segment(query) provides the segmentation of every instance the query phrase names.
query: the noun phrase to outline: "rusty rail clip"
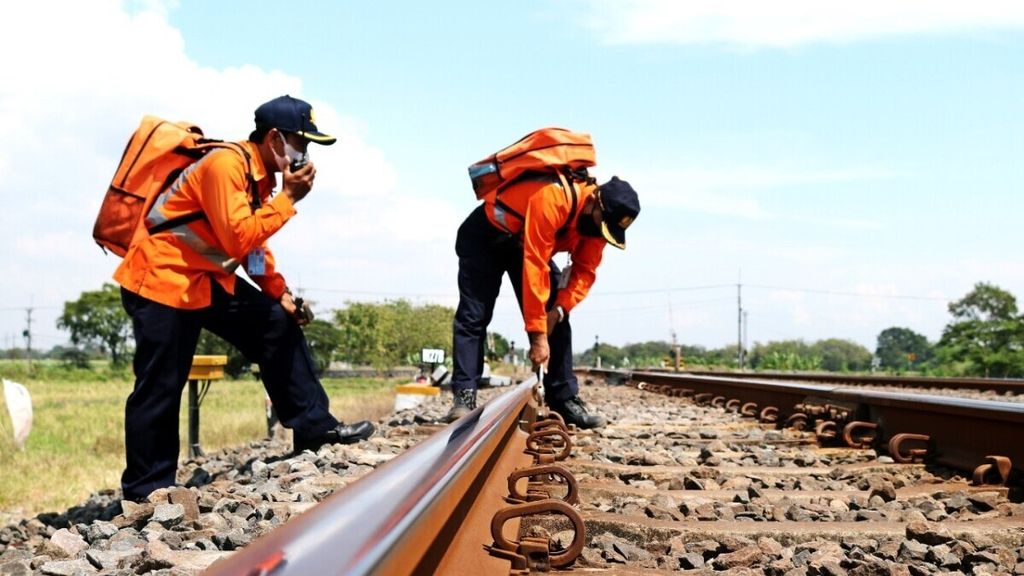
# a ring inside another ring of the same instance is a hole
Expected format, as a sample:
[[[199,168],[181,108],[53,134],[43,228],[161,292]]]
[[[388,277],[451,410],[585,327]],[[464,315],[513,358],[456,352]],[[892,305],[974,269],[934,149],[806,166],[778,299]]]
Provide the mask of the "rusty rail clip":
[[[871,447],[876,438],[875,434],[863,434],[860,430],[868,430],[872,431],[877,430],[878,424],[870,422],[860,421],[852,421],[845,425],[842,435],[844,441],[850,448],[859,448],[866,449]]]
[[[534,564],[539,571],[544,564],[550,567],[559,568],[571,565],[581,553],[585,544],[585,526],[579,512],[563,501],[554,499],[510,505],[496,512],[491,523],[491,534],[495,544],[490,549],[491,554],[509,559],[509,552],[524,558],[527,570]],[[510,541],[503,535],[503,526],[509,519],[537,514],[562,514],[572,523],[575,532],[571,544],[563,551],[554,555],[549,554],[550,543],[542,539],[525,538],[520,542]],[[515,560],[512,566],[515,570]],[[529,542],[525,548],[523,544]]]
[[[836,422],[829,420],[818,421],[815,427],[815,434],[819,442],[822,442],[835,439],[837,434],[836,427]]]
[[[698,393],[693,396],[694,401],[698,404],[704,404],[713,398],[715,394],[709,393]]]
[[[550,478],[556,476],[562,477],[563,482],[557,483],[566,485],[567,489],[566,495],[559,499],[569,504],[574,505],[579,503],[579,489],[577,481],[571,472],[563,466],[551,464],[518,469],[509,474],[507,482],[509,493],[509,500],[519,502],[534,501],[542,499],[556,498],[538,488],[549,483],[533,481],[532,479],[543,476]],[[517,482],[523,478],[528,478],[527,494],[520,493],[517,488]],[[544,494],[541,498],[536,497],[537,494]]]
[[[1012,462],[1008,457],[995,455],[986,455],[987,463],[980,465],[973,471],[972,483],[979,486],[984,485],[989,485],[1006,486],[1012,469]],[[994,474],[998,482],[987,482],[985,477],[990,477]]]
[[[891,457],[898,463],[911,463],[917,461],[922,461],[928,453],[928,445],[930,441],[930,436],[922,434],[906,433],[901,433],[893,436],[888,443],[888,451]],[[902,444],[907,441],[916,441],[925,443],[925,448],[915,448],[909,449],[905,454],[902,450]]]
[[[806,414],[799,412],[790,416],[786,421],[784,427],[792,427],[794,430],[801,431],[805,430],[808,422],[808,418]]]
[[[537,456],[551,456],[554,460],[558,461],[566,459],[570,455],[572,448],[572,441],[568,433],[564,430],[555,428],[556,429],[547,429],[531,433],[526,440],[526,448],[525,453]]]

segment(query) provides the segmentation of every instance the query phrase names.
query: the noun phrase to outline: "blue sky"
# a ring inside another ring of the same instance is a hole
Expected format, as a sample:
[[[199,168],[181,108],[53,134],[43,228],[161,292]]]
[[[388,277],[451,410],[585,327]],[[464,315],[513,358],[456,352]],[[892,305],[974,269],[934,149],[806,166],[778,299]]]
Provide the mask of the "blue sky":
[[[877,333],[890,326],[906,326],[936,340],[948,318],[946,304],[983,280],[1024,295],[1020,230],[1024,83],[1024,8],[1009,2],[731,2],[671,2],[667,0],[389,3],[349,2],[103,2],[54,2],[11,7],[0,28],[0,48],[27,56],[0,62],[0,119],[9,130],[0,148],[0,171],[9,208],[0,217],[0,241],[11,250],[0,269],[9,280],[0,290],[2,348],[20,340],[26,307],[36,307],[37,344],[45,348],[64,340],[52,323],[62,303],[107,281],[117,262],[94,247],[88,235],[93,215],[127,136],[143,113],[195,121],[220,138],[244,139],[257,104],[285,92],[313,101],[323,130],[339,135],[339,145],[311,150],[321,177],[293,220],[272,243],[285,273],[325,313],[349,300],[397,298],[456,305],[454,230],[475,205],[466,174],[467,165],[538,127],[557,124],[594,135],[600,180],[617,174],[638,189],[643,207],[623,253],[609,247],[594,290],[573,316],[577,348],[592,344],[595,336],[612,344],[669,339],[715,347],[736,342],[736,283],[742,283],[749,344],[786,338],[847,338],[873,348]],[[492,327],[515,340],[524,335],[508,285]],[[29,32],[45,19],[56,40],[42,47]]]

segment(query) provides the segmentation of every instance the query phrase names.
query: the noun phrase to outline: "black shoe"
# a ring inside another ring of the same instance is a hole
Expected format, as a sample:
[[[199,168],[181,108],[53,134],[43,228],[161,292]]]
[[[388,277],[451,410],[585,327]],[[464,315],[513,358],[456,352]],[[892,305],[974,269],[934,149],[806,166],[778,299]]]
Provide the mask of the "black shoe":
[[[453,404],[450,410],[442,419],[443,422],[450,423],[455,421],[461,418],[476,408],[476,398],[477,394],[475,389],[465,389],[463,390],[455,391]]]
[[[294,452],[299,453],[305,450],[317,451],[320,447],[326,444],[352,444],[366,439],[373,435],[375,428],[373,424],[367,421],[361,421],[350,425],[341,423],[320,436],[312,438],[303,438],[296,436],[294,440]]]
[[[549,408],[563,417],[566,425],[573,424],[580,429],[588,429],[602,427],[606,425],[606,420],[603,416],[588,413],[587,409],[581,399],[576,395],[564,401],[553,401],[549,403]]]

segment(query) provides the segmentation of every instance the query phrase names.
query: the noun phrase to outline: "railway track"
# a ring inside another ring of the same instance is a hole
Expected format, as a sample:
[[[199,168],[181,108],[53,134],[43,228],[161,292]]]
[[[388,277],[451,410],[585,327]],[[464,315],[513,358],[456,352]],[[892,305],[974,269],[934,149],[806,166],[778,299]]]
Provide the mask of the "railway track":
[[[812,428],[818,440],[826,445],[840,442],[851,448],[883,447],[897,462],[929,461],[972,472],[975,483],[995,482],[1001,485],[1008,484],[1011,474],[1018,477],[1024,464],[1024,445],[1018,439],[1024,428],[1024,404],[977,399],[877,391],[848,385],[851,381],[837,378],[841,385],[819,384],[762,379],[754,377],[714,376],[652,372],[623,372],[594,370],[587,373],[634,381],[637,385],[675,396],[692,396],[697,403],[705,402],[752,417],[765,424],[778,424],[800,430]],[[919,379],[890,379],[885,382],[890,387],[905,381],[908,387],[919,388]],[[954,380],[951,387],[978,390],[977,381]],[[935,379],[928,379],[928,386],[935,386]]]
[[[1016,470],[1003,455],[974,470],[969,483],[954,470],[972,457],[933,448],[930,439],[894,434],[889,442],[892,456],[879,458],[872,445],[883,440],[890,425],[870,427],[869,436],[860,435],[866,423],[852,417],[911,418],[910,413],[937,409],[948,427],[979,427],[999,419],[987,401],[912,398],[845,387],[771,383],[770,387],[737,378],[724,384],[717,378],[592,371],[585,374],[606,383],[587,388],[603,412],[613,412],[613,424],[602,430],[573,433],[560,427],[543,449],[527,438],[537,429],[535,405],[503,403],[519,413],[512,424],[521,438],[502,447],[503,453],[533,446],[533,461],[495,468],[490,480],[478,480],[457,489],[459,505],[445,505],[445,497],[428,497],[438,517],[380,515],[383,524],[460,525],[461,534],[435,530],[385,537],[365,529],[362,544],[344,524],[367,525],[349,507],[372,500],[373,480],[389,485],[382,473],[397,474],[398,465],[442,433],[341,493],[323,520],[298,518],[293,529],[317,534],[320,541],[354,538],[349,551],[333,546],[334,560],[315,565],[324,573],[365,573],[514,574],[573,565],[578,572],[623,574],[684,571],[787,574],[912,573],[1024,571],[1024,506],[1014,502]],[[316,555],[282,533],[276,542],[256,544],[210,573],[231,574],[251,565],[268,566],[267,558],[283,558],[287,549]],[[1024,406],[1010,406],[1001,435],[1023,430]],[[394,515],[426,505],[402,504],[408,497],[405,490],[395,496]],[[296,561],[293,572],[284,564],[261,574],[309,573]],[[834,446],[836,425],[846,422],[847,446]],[[465,507],[465,499],[492,502],[480,512]],[[516,477],[536,479],[526,491],[517,488]],[[369,561],[357,552],[377,548],[381,555]],[[404,563],[386,557],[388,553],[407,558]],[[902,445],[913,440],[922,446],[906,449]],[[967,423],[950,426],[953,415]],[[486,405],[496,412],[500,398]]]
[[[995,393],[1019,395],[1024,393],[1024,380],[1018,379],[983,378],[949,378],[916,376],[912,377],[879,375],[849,374],[830,372],[805,373],[801,372],[778,372],[766,371],[750,372],[685,370],[686,375],[797,382],[830,383],[857,386],[887,387],[900,389],[965,390],[990,391]]]
[[[187,490],[197,498],[197,515],[167,522],[167,507],[176,497],[157,493],[148,509],[126,511],[109,523],[71,520],[63,531],[82,535],[90,547],[63,561],[53,557],[56,525],[28,526],[51,539],[0,547],[0,573],[5,574],[4,559],[44,574],[206,573],[215,575],[368,574],[523,574],[549,569],[591,574],[727,573],[732,574],[1024,574],[1024,514],[1016,453],[978,465],[939,435],[927,441],[905,437],[889,455],[894,416],[910,399],[838,385],[774,382],[785,394],[770,400],[760,383],[733,378],[729,389],[718,377],[673,381],[670,374],[581,371],[583,397],[612,423],[599,430],[575,431],[546,416],[531,380],[512,388],[481,391],[487,403],[449,427],[435,422],[447,409],[447,398],[379,423],[381,434],[366,443],[292,457],[242,450],[229,458],[193,461],[185,469],[193,478],[209,472],[213,479]],[[993,402],[973,399],[974,421],[959,425],[948,411],[942,418],[949,430],[983,426]],[[1023,405],[1012,405],[998,434],[1019,440]],[[883,421],[873,429],[845,429],[850,422],[870,422],[876,416]],[[737,390],[761,394],[741,399]]]
[[[557,567],[569,565],[583,547],[584,529],[578,513],[569,504],[575,502],[575,492],[566,492],[565,499],[553,498],[535,488],[525,491],[518,488],[516,480],[565,473],[562,467],[552,464],[556,458],[566,456],[571,445],[567,430],[561,420],[537,419],[536,378],[532,378],[421,442],[413,448],[235,556],[211,567],[210,576],[246,574],[263,575],[352,574],[498,574],[532,566]],[[546,540],[519,537],[520,518],[536,513],[561,514],[579,529],[568,549],[551,551]],[[552,447],[551,437],[562,450]]]

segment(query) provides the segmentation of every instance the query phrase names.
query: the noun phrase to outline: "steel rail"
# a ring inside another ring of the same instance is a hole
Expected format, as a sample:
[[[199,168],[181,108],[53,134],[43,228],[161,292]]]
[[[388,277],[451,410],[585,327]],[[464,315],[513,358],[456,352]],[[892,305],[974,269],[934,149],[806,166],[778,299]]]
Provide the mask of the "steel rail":
[[[233,555],[212,565],[206,573],[212,576],[284,576],[344,574],[404,574],[441,572],[452,574],[509,573],[509,562],[489,555],[484,547],[491,543],[490,523],[495,511],[506,505],[501,490],[508,474],[517,467],[531,462],[531,458],[521,452],[528,434],[521,428],[536,418],[535,388],[536,376],[491,401],[328,498],[321,503]],[[509,521],[503,530],[514,539],[520,523]],[[471,532],[472,540],[469,545],[459,543]]]
[[[816,373],[800,372],[796,373],[778,372],[755,372],[686,370],[681,372],[694,375],[746,379],[779,380],[794,382],[840,383],[854,385],[866,385],[889,386],[908,388],[938,388],[965,389],[985,391],[989,390],[1000,393],[1024,393],[1024,379],[984,378],[955,378],[908,376],[897,376],[865,374]]]
[[[977,474],[982,466],[1003,467],[999,472],[1001,482],[1005,484],[1011,471],[1024,472],[1024,443],[1020,442],[1024,427],[1024,404],[921,394],[867,390],[834,385],[794,383],[722,376],[699,376],[682,373],[675,373],[580,369],[581,373],[632,382],[656,391],[684,392],[698,400],[736,408],[752,404],[762,410],[769,406],[774,409],[772,422],[815,426],[820,438],[839,438],[842,429],[844,439],[853,446],[847,426],[871,430],[870,438],[860,443],[861,447],[875,446],[884,447],[899,461],[924,460],[962,470],[972,470]],[[907,451],[902,445],[912,443],[919,445]]]

